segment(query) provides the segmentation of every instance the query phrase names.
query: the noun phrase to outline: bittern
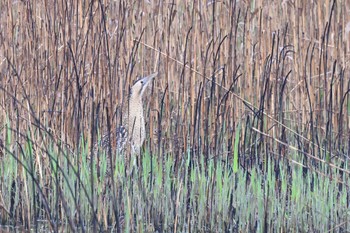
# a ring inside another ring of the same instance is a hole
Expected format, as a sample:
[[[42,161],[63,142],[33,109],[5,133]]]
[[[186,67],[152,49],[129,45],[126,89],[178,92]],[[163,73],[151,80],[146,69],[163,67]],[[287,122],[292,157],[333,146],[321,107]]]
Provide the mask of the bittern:
[[[115,131],[103,135],[100,142],[95,146],[95,155],[100,147],[105,152],[109,148],[110,144],[113,150],[115,147],[119,154],[125,151],[126,146],[130,146],[131,150],[131,154],[139,154],[146,137],[145,123],[143,105],[143,99],[145,91],[151,82],[157,75],[157,72],[146,77],[144,77],[135,82],[130,91],[127,103],[123,106],[122,111],[122,120],[121,124],[117,127]]]

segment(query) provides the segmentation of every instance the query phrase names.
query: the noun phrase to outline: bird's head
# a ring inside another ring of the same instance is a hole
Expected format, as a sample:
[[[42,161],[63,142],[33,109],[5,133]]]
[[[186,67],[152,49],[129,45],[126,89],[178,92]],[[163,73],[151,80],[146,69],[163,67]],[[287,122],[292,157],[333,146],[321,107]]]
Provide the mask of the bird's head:
[[[154,77],[156,77],[158,73],[154,73],[150,75],[142,78],[136,81],[134,85],[132,86],[131,91],[131,95],[135,97],[139,97],[141,98],[143,96],[144,92],[149,84],[150,84]]]

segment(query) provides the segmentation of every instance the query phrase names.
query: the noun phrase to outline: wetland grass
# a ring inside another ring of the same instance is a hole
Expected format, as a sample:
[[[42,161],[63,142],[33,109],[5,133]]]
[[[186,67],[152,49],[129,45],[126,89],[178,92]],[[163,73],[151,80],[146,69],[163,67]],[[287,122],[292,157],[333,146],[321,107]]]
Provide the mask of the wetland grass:
[[[346,1],[326,1],[322,4],[312,1],[188,1],[77,1],[37,0],[33,1],[0,1],[0,22],[0,126],[3,146],[0,155],[0,230],[15,230],[89,232],[107,231],[122,232],[344,232],[349,231],[349,120],[350,105],[349,98],[350,4]],[[147,138],[132,174],[127,173],[128,160],[114,152],[93,157],[92,146],[104,132],[114,129],[120,122],[122,108],[134,79],[157,70],[159,76],[150,89],[152,94],[144,106]],[[108,163],[113,164],[108,177]]]

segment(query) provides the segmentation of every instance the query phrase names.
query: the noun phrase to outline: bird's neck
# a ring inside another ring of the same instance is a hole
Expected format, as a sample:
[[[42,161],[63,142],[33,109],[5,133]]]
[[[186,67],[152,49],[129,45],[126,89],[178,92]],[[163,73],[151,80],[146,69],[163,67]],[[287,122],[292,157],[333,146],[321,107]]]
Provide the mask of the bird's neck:
[[[129,96],[129,100],[128,103],[129,101],[128,105],[129,103],[129,108],[136,108],[136,107],[140,109],[143,109],[142,100],[143,99],[139,96],[131,96],[130,98]]]
[[[127,118],[128,124],[128,128],[129,132],[133,132],[133,137],[139,138],[140,137],[139,134],[144,131],[144,125],[143,108],[142,99],[140,98],[130,98],[129,100],[128,119]]]
[[[128,106],[128,118],[129,124],[135,124],[133,123],[135,119],[135,118],[142,117],[143,117],[143,109],[142,98],[138,96],[136,97],[131,97],[130,96],[127,108]],[[130,122],[131,121],[133,122]]]

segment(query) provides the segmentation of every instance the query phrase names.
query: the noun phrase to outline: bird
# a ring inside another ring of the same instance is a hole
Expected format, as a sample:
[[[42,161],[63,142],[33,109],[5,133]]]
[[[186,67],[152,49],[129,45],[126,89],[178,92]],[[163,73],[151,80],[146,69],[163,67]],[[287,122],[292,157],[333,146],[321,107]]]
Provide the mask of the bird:
[[[106,151],[108,156],[110,148],[113,155],[114,152],[121,154],[126,151],[126,147],[130,146],[131,155],[137,155],[141,153],[141,149],[146,137],[145,122],[143,106],[143,99],[146,90],[149,85],[152,81],[158,74],[157,72],[148,76],[138,79],[131,88],[127,101],[124,105],[122,109],[122,119],[121,124],[119,124],[113,132],[113,130],[108,133],[103,134],[99,142],[96,143],[94,147],[94,152],[97,156],[100,151]]]

